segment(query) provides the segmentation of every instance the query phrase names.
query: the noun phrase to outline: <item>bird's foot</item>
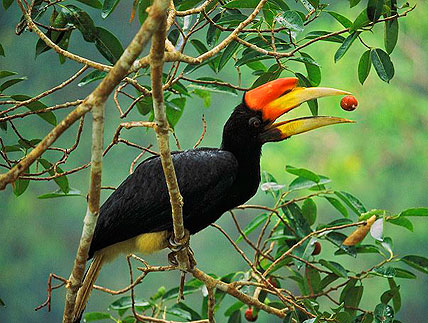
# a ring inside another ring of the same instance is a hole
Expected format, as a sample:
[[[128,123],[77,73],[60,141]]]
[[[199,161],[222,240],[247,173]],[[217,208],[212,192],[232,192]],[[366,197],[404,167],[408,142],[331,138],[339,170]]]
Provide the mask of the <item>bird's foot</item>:
[[[180,265],[177,259],[177,255],[181,250],[186,249],[189,260],[189,266],[190,268],[194,268],[196,266],[196,262],[194,256],[194,254],[189,244],[190,238],[190,234],[188,230],[185,230],[185,234],[183,238],[178,241],[175,240],[173,235],[170,236],[168,240],[168,247],[171,251],[168,255],[168,259],[169,263],[175,266],[176,266]]]

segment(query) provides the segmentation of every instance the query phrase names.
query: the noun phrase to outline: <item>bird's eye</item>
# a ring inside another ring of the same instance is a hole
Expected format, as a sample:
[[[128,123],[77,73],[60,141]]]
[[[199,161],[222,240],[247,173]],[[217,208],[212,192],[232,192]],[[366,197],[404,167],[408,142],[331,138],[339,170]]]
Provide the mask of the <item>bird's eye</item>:
[[[249,125],[253,128],[259,128],[261,124],[261,120],[260,119],[256,117],[252,117],[249,121]]]

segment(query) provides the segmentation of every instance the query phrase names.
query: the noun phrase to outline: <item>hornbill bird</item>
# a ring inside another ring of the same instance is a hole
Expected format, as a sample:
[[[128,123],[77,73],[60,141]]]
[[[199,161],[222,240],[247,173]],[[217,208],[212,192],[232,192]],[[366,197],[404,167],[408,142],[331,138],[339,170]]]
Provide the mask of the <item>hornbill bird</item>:
[[[192,235],[213,223],[225,212],[245,202],[255,194],[260,182],[260,161],[262,145],[267,142],[284,140],[294,135],[332,124],[353,122],[350,120],[336,117],[322,116],[305,117],[274,123],[277,118],[306,101],[326,96],[350,94],[348,92],[329,88],[313,87],[305,88],[297,86],[298,78],[282,78],[267,83],[245,93],[242,101],[234,110],[224,126],[221,148],[201,148],[171,153],[180,190],[184,200],[183,213],[184,226]],[[102,205],[89,252],[89,259],[93,258],[77,297],[74,318],[79,321],[94,283],[103,264],[110,261],[121,253],[141,252],[146,254],[166,248],[173,229],[170,201],[160,158],[153,157],[145,160],[121,184]]]

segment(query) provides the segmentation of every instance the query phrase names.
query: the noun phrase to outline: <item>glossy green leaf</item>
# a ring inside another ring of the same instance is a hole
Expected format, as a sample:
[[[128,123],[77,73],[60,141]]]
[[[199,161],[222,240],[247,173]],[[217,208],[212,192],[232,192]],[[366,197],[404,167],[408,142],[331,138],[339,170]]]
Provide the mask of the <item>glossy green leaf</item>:
[[[296,32],[300,32],[304,30],[304,26],[303,21],[301,17],[297,12],[292,10],[288,10],[288,11],[283,12],[283,14],[277,17],[275,21],[284,27],[288,29]]]
[[[186,99],[182,97],[183,98],[175,98],[171,100],[166,100],[165,102],[166,108],[166,112],[168,121],[173,129],[183,114],[186,101]]]
[[[207,31],[206,38],[206,42],[209,47],[210,47],[214,46],[220,36],[221,32],[214,24],[210,24]],[[212,21],[216,22],[221,18],[222,14],[223,13],[219,13],[213,17],[212,20]],[[230,45],[234,43],[236,42],[232,42]]]
[[[341,14],[340,14],[336,12],[331,11],[327,11],[330,15],[336,19],[342,26],[346,28],[350,28],[352,26],[352,22],[347,18]]]
[[[413,232],[413,225],[411,221],[405,217],[402,216],[398,216],[400,217],[388,219],[388,222],[405,228],[412,232]]]
[[[5,70],[1,70],[0,73],[0,79],[3,78],[18,74],[19,73]]]
[[[207,52],[208,52],[208,50],[206,46],[200,41],[196,39],[192,39],[194,40],[191,40],[191,43],[195,48],[199,54],[203,54]],[[216,64],[213,62],[215,61],[210,61],[208,64],[213,71],[216,72]]]
[[[352,323],[352,318],[350,314],[346,312],[338,312],[335,317],[335,321],[339,323]]]
[[[125,296],[118,299],[114,301],[114,302],[109,305],[109,309],[112,310],[116,311],[128,309],[132,307],[132,300],[130,296]],[[134,303],[136,307],[145,308],[147,308],[146,309],[151,307],[150,303],[141,299],[137,298],[135,298],[135,303]]]
[[[312,86],[316,87],[317,86],[321,83],[321,70],[319,66],[313,59],[311,56],[303,52],[299,53],[303,56],[301,57],[306,59],[304,62],[307,72],[309,81],[311,82]]]
[[[55,115],[52,111],[47,111],[49,112],[38,113],[37,116],[38,116],[54,126],[57,124],[56,116]],[[35,111],[48,108],[47,107],[47,106],[39,101],[34,101],[25,105],[29,110],[34,111]],[[25,101],[31,99],[31,97],[26,95],[14,95],[10,97],[17,101]]]
[[[335,281],[340,277],[335,274],[329,274],[323,278],[320,283],[320,289],[323,290],[329,285]]]
[[[237,42],[231,42],[225,49],[220,58],[219,64],[217,68],[218,72],[220,72],[227,63],[238,49],[240,44]]]
[[[13,193],[17,196],[17,197],[21,195],[25,192],[29,185],[29,181],[28,179],[24,179],[18,178],[16,181],[12,182]]]
[[[356,286],[357,280],[355,279],[350,279],[343,289],[342,289],[339,300],[340,303],[344,302],[345,299],[350,290]]]
[[[102,4],[99,0],[77,0],[77,1],[87,5],[94,8],[99,9],[101,9],[103,5]]]
[[[234,312],[230,315],[228,320],[227,323],[241,323],[242,321],[241,314],[242,313],[238,310]]]
[[[347,272],[343,266],[336,262],[324,260],[325,259],[321,259],[319,262],[322,266],[330,270],[331,272],[340,277],[346,278],[348,277]]]
[[[309,170],[302,168],[297,168],[287,164],[285,169],[288,173],[305,178],[310,180],[316,183],[319,183],[320,181],[320,177],[316,174]]]
[[[66,193],[59,189],[53,192],[49,193],[43,194],[37,197],[39,199],[46,199],[62,197],[79,196],[86,198],[86,196],[81,194],[81,192],[80,191],[76,189],[70,188],[68,192]]]
[[[84,11],[78,7],[73,5],[67,5],[62,8],[62,12],[67,20],[75,26],[81,33],[85,41],[90,42],[95,42],[97,34],[97,30],[93,21],[89,14]]]
[[[185,304],[181,302],[175,304],[166,311],[168,312],[179,317],[194,321],[195,320],[200,320],[201,316],[194,310]]]
[[[179,291],[179,289],[180,288],[176,287],[169,290],[163,295],[163,299],[165,300],[176,299],[178,295]],[[198,286],[193,286],[185,285],[184,288],[183,294],[186,295],[191,294],[200,289],[202,287]]]
[[[371,66],[371,59],[370,50],[366,50],[362,55],[359,62],[358,69],[358,75],[360,83],[363,84],[367,78],[370,72]]]
[[[349,217],[349,214],[345,206],[337,199],[333,197],[327,196],[325,196],[325,199],[337,210],[346,218]]]
[[[393,78],[394,74],[395,73],[393,64],[389,56],[386,52],[379,48],[371,50],[371,57],[372,63],[380,79],[386,82],[388,82]]]
[[[315,187],[319,185],[323,185],[328,183],[332,181],[328,178],[320,175],[320,181],[317,183],[302,177],[299,177],[295,179],[290,183],[289,188],[290,191],[298,190],[302,189],[306,189]]]
[[[398,19],[391,19],[393,20],[385,21],[385,22],[384,43],[387,54],[391,54],[395,47],[397,43],[399,30],[399,24]]]
[[[353,23],[351,27],[350,31],[355,31],[369,24],[370,23],[369,19],[367,15],[367,11],[365,8],[357,17]]]
[[[213,92],[226,93],[231,94],[236,96],[238,92],[233,88],[231,88],[225,85],[222,85],[223,81],[222,80],[209,77],[201,77],[197,79],[199,80],[213,82],[217,82],[215,83],[207,84],[197,83],[193,83],[188,86],[192,87],[210,91]]]
[[[356,318],[356,321],[353,322],[364,323],[372,323],[374,318],[373,314],[368,312],[366,312],[366,313],[358,315]]]
[[[401,303],[400,286],[396,284],[395,280],[391,278],[387,280],[389,281],[388,282],[390,287],[390,291],[391,291],[393,295],[392,296],[393,305],[395,313],[399,312],[399,311],[401,308]]]
[[[62,177],[58,177],[54,178],[54,180],[61,190],[62,191],[67,194],[69,192],[70,188],[67,176],[60,176]],[[55,170],[51,167],[53,166],[50,162],[45,159],[41,158],[37,159],[46,170],[51,169],[47,172],[52,176],[56,175],[55,174]],[[58,165],[56,169],[58,174],[63,173],[63,170]]]
[[[103,6],[102,9],[102,15],[101,13],[102,18],[107,18],[114,10],[120,1],[121,0],[104,0]]]
[[[112,318],[111,314],[107,313],[99,312],[89,312],[91,313],[86,313],[84,316],[84,321],[86,322],[90,322],[102,320],[107,319],[112,319]]]
[[[299,73],[295,73],[295,75],[299,80],[299,86],[307,87],[311,87],[312,85],[311,81],[304,76],[303,74]],[[313,99],[315,100],[310,100],[306,102],[308,105],[312,115],[315,116],[319,115],[318,114],[318,103],[317,99]]]
[[[303,203],[302,208],[302,213],[304,217],[310,226],[311,226],[315,223],[317,215],[317,207],[315,203],[311,198],[307,198]]]
[[[250,221],[243,231],[244,235],[247,236],[263,223],[266,221],[269,216],[270,215],[266,213],[262,213],[257,216]],[[238,243],[243,240],[242,234],[236,241],[236,243]]]
[[[351,8],[359,4],[361,0],[349,0],[350,4],[350,6]]]
[[[11,79],[6,81],[0,85],[0,93],[7,89],[8,88],[27,79],[26,77],[20,77],[22,78],[17,78]]]
[[[97,33],[95,44],[98,50],[107,60],[113,64],[115,64],[122,54],[124,50],[120,41],[116,36],[106,29],[100,27],[96,27]]]
[[[383,266],[379,267],[375,267],[373,270],[373,272],[382,277],[387,278],[391,278],[395,277],[396,271],[395,273],[395,268],[390,266]]]
[[[233,0],[224,5],[225,8],[233,9],[231,8],[254,8],[258,5],[259,1],[257,0]]]
[[[95,70],[91,72],[84,77],[82,79],[78,84],[79,87],[81,87],[93,82],[97,80],[103,79],[107,74],[107,72],[103,71]]]
[[[402,257],[400,260],[412,267],[423,273],[428,274],[428,258],[416,255],[409,255]]]
[[[339,61],[345,54],[357,38],[359,34],[359,32],[353,32],[353,33],[349,35],[338,49],[335,54],[334,59],[335,62]]]
[[[312,31],[307,34],[306,33],[305,39],[313,39],[330,34],[331,34],[331,32],[325,31]],[[321,41],[325,41],[338,43],[342,43],[345,39],[343,36],[339,35],[334,35],[329,37],[321,39]]]
[[[305,283],[307,284],[307,288],[311,295],[319,292],[321,291],[320,286],[321,279],[320,274],[316,269],[310,266],[306,265],[305,268]]]
[[[383,8],[384,0],[368,0],[367,9],[367,15],[370,21],[374,22],[378,20],[382,14]]]
[[[392,323],[395,315],[393,308],[391,306],[387,305],[381,303],[377,305],[374,311],[375,322],[378,323]]]
[[[240,13],[233,13],[231,14],[224,14],[217,22],[217,24],[230,27],[236,26],[238,25],[246,19],[248,17]]]
[[[344,299],[345,307],[345,311],[351,315],[352,317],[355,316],[356,311],[355,308],[358,308],[363,294],[364,287],[362,286],[354,286],[349,289]]]
[[[358,216],[362,213],[363,213],[367,212],[366,208],[360,200],[351,194],[343,191],[335,191],[334,193],[346,204],[352,209]]]
[[[147,9],[151,4],[151,1],[149,0],[139,0],[138,7],[138,11],[139,21],[141,24],[145,21],[148,16]]]
[[[400,213],[400,216],[428,216],[428,208],[421,207],[419,208],[413,208],[405,210]]]
[[[5,10],[6,10],[11,6],[14,1],[15,0],[2,0],[2,3]]]
[[[180,5],[178,7],[179,10],[185,10],[190,9],[197,5],[198,3],[202,1],[203,0],[182,0],[181,2],[180,0]]]
[[[224,315],[226,316],[230,316],[235,312],[240,310],[240,309],[246,304],[240,301],[238,301],[233,304],[225,311]]]

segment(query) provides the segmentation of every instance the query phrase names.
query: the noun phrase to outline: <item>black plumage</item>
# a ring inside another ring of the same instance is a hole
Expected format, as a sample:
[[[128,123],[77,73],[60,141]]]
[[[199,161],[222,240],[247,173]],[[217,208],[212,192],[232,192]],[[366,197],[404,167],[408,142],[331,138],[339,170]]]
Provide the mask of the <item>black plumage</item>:
[[[172,153],[172,157],[178,181],[184,204],[183,211],[184,226],[192,234],[198,232],[217,220],[223,213],[245,202],[255,194],[260,181],[260,173],[259,162],[262,143],[259,138],[262,121],[259,113],[251,111],[242,103],[235,109],[224,128],[223,141],[220,149],[206,148],[195,149]],[[134,237],[143,233],[157,232],[166,230],[172,231],[172,221],[170,201],[161,164],[160,157],[153,157],[144,161],[135,169],[134,173],[128,176],[102,206],[89,253],[90,258],[99,250],[114,244]]]

